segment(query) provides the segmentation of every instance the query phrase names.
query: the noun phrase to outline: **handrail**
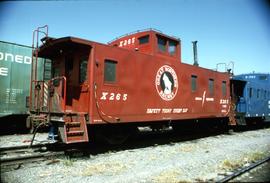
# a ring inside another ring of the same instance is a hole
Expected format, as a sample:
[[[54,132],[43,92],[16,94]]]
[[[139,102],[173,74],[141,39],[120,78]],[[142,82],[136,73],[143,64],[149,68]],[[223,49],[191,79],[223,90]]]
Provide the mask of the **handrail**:
[[[38,56],[39,38],[39,34],[41,33],[45,35],[47,38],[48,34],[48,25],[44,25],[44,26],[39,27],[35,30],[33,31],[32,38],[32,55],[31,72],[31,78],[30,87],[30,97],[29,106],[30,106],[29,110],[31,111],[33,109],[32,103],[33,97],[32,99],[33,91],[33,81],[35,82],[37,79],[37,68]],[[36,92],[35,94],[35,99],[36,97]],[[36,41],[36,46],[35,44]]]
[[[233,74],[234,72],[234,63],[235,62],[231,61],[228,63],[220,63],[216,64],[216,70],[217,72],[220,65],[224,65],[225,72],[229,72]]]
[[[110,44],[115,41],[119,39],[127,36],[132,35],[136,33],[144,32],[149,31],[153,31],[157,32],[161,34],[165,34],[163,32],[157,29],[153,28],[145,28],[147,29],[138,30],[125,34],[115,38],[116,39],[114,39],[106,43],[109,44]],[[179,38],[174,36],[168,36],[174,38],[179,40]]]

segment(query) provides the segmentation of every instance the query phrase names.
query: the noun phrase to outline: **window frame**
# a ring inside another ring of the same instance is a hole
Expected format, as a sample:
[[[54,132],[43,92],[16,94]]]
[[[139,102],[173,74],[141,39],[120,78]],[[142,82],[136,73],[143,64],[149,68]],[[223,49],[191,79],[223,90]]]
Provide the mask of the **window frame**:
[[[215,91],[214,87],[215,89],[215,82],[213,78],[209,78],[208,81],[208,88],[209,94],[210,96],[214,96]]]
[[[172,56],[174,56],[176,54],[177,48],[177,42],[173,40],[168,40],[168,54]],[[172,53],[170,49],[171,47],[172,45],[174,49],[174,50]],[[170,44],[174,43],[173,44],[173,45]]]
[[[167,48],[167,44],[168,40],[164,37],[159,35],[157,35],[157,43],[158,51],[162,53],[167,53],[168,52]],[[164,41],[164,45],[161,45],[160,42],[162,39]]]
[[[150,39],[150,35],[148,34],[143,36],[142,36],[138,38],[139,45],[143,45],[148,44]]]
[[[104,59],[103,78],[104,85],[105,84],[116,84],[118,81],[117,73],[117,69],[118,61],[111,59]],[[108,79],[105,79],[109,77],[109,75],[106,75],[106,74],[109,68],[106,67],[109,65],[106,65],[110,63],[110,64],[114,64],[113,67],[114,71],[113,69],[113,73],[110,73],[114,75],[113,78],[113,79],[106,80]]]
[[[198,88],[197,82],[198,76],[196,75],[191,75],[191,92],[196,92]]]
[[[226,81],[222,81],[222,95],[223,97],[227,96],[227,82]]]
[[[81,58],[79,62],[79,84],[83,84],[84,82],[88,80],[88,58]],[[82,81],[82,66],[83,62],[85,64],[86,62],[86,68],[84,67],[85,68],[84,72],[85,72],[83,77],[84,77]]]

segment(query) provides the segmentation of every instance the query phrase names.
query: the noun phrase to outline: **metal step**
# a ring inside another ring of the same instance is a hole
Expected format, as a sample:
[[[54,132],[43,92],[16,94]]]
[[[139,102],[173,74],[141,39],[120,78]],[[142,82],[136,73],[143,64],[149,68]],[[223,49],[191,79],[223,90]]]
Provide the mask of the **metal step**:
[[[67,133],[67,137],[74,136],[80,136],[84,134],[84,131],[70,131],[68,132]]]
[[[65,121],[63,130],[65,135],[64,134],[64,139],[63,139],[66,144],[76,143],[87,142],[89,141],[88,137],[87,126],[84,115],[80,114],[71,114],[73,115],[68,115],[64,117],[64,121]]]
[[[68,127],[80,127],[81,125],[81,123],[79,122],[67,122],[66,125]]]

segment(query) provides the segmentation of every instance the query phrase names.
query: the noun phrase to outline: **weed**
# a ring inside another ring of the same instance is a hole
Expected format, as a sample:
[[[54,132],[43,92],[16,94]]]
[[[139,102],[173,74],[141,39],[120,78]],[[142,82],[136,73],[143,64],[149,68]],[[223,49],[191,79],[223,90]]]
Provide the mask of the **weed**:
[[[70,166],[68,167],[73,166],[74,162],[74,160],[70,158],[66,158],[63,160],[63,164],[66,166]]]
[[[96,174],[102,174],[106,173],[113,174],[117,174],[122,171],[126,169],[126,166],[121,163],[115,162],[113,163],[97,163],[89,166],[85,168],[85,169],[82,173],[83,176],[92,176]]]
[[[152,178],[152,181],[155,182],[172,182],[172,183],[176,182],[179,183],[177,182],[182,182],[184,181],[180,181],[178,178],[178,177],[181,173],[180,171],[172,170],[167,170],[160,173],[160,174],[155,177]]]

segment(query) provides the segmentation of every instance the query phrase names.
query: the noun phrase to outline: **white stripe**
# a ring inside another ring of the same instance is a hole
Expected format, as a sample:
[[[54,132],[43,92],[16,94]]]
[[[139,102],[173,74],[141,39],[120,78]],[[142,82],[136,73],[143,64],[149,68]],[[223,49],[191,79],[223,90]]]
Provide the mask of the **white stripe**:
[[[214,101],[214,98],[206,98],[206,101]]]
[[[202,97],[195,97],[195,100],[200,101],[202,100]]]

